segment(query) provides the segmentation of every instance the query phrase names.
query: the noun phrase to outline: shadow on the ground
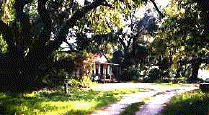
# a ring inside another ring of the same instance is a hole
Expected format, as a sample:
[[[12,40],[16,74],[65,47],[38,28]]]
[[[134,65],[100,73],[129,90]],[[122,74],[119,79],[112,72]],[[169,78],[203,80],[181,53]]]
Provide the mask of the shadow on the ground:
[[[140,106],[146,103],[142,102],[136,102],[138,103],[133,103],[126,108],[125,109],[120,115],[134,115],[135,112],[138,111]]]

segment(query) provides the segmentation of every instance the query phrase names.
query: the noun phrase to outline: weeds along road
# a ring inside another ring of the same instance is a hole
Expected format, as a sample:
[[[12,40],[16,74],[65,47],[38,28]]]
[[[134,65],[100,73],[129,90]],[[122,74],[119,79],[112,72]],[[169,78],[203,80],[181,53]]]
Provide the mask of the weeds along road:
[[[95,89],[108,89],[123,88],[135,88],[150,89],[156,91],[162,91],[175,89],[180,88],[191,88],[195,87],[195,84],[182,84],[182,86],[178,85],[179,84],[174,85],[170,85],[167,83],[158,84],[156,83],[106,83],[104,84],[94,85],[90,88]]]
[[[183,85],[180,87],[175,87],[175,85],[171,86],[166,86],[166,84],[160,85],[161,84],[143,83],[106,83],[108,84],[96,85],[92,86],[93,89],[99,89],[122,88],[136,88],[151,89],[147,91],[149,92],[141,92],[133,94],[125,95],[123,95],[123,97],[121,101],[115,103],[110,105],[103,110],[96,113],[95,115],[120,115],[125,109],[125,108],[134,103],[139,102],[140,102],[141,99],[145,97],[150,97],[150,101],[147,102],[138,109],[140,110],[135,113],[137,115],[159,115],[161,111],[165,105],[165,103],[169,101],[173,96],[183,92],[189,91],[199,88],[194,85],[190,84]]]

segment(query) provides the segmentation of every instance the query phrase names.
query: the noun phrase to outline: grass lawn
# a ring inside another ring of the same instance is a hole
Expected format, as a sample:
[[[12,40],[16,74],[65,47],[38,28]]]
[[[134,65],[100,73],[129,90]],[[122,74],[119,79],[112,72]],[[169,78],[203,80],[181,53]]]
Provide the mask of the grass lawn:
[[[163,114],[164,115],[207,115],[209,110],[209,92],[203,92],[200,90],[196,90],[194,91],[186,92],[173,97],[166,108],[164,109]]]
[[[181,87],[188,86],[188,84],[186,84],[174,83],[170,82],[172,83],[151,83],[154,85],[159,85],[161,87]]]
[[[4,93],[0,93],[1,107],[1,111],[5,112],[2,114],[6,114],[27,115],[56,115],[63,114],[61,115],[84,114],[89,114],[100,107],[114,102],[121,99],[120,95],[123,94],[128,94],[132,93],[139,92],[142,90],[138,88],[113,89],[108,89],[110,90],[104,89],[85,89],[71,88],[70,90],[69,88],[70,94],[70,96],[60,92],[63,92],[61,91],[49,91],[47,90],[35,91],[32,93],[28,94],[24,94],[23,97],[13,97],[9,96]]]
[[[125,110],[126,111],[124,111],[119,115],[134,115],[136,111],[138,111],[140,106],[144,104],[144,102],[136,102],[138,103],[134,103],[128,106]]]

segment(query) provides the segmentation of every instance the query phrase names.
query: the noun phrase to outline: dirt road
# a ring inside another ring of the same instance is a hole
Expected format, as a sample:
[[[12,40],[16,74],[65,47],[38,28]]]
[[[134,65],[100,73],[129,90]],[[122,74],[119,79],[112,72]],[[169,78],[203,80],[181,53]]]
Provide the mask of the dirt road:
[[[136,112],[136,115],[159,115],[161,111],[165,105],[165,103],[169,101],[173,96],[179,93],[196,89],[198,88],[193,85],[187,85],[183,87],[161,87],[160,85],[145,83],[112,83],[114,84],[107,83],[109,84],[97,85],[91,87],[94,88],[101,88],[105,89],[114,88],[138,88],[146,88],[153,89],[148,92],[141,92],[133,94],[127,95],[123,95],[123,97],[121,101],[115,103],[110,105],[106,108],[103,110],[93,114],[96,115],[120,115],[125,109],[125,108],[134,103],[139,102],[140,102],[141,99],[148,96],[151,97],[151,100],[139,108],[139,111]]]

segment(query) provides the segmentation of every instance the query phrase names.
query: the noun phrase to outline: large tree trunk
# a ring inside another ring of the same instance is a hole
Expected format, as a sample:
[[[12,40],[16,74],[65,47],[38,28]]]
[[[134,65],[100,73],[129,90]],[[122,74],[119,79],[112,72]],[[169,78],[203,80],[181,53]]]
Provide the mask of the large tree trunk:
[[[192,62],[192,75],[190,79],[192,82],[196,82],[198,77],[198,72],[201,62],[200,58],[193,58],[191,64]]]
[[[36,80],[37,76],[41,76],[42,72],[39,68],[41,64],[48,62],[49,58],[56,49],[58,49],[62,42],[65,41],[67,35],[70,28],[75,27],[76,21],[81,19],[89,11],[105,3],[105,0],[96,0],[91,4],[84,7],[74,13],[71,17],[62,27],[59,32],[56,36],[54,41],[48,42],[50,39],[52,26],[51,28],[52,19],[50,17],[49,13],[46,8],[46,2],[49,0],[38,0],[38,12],[40,15],[41,19],[44,24],[43,29],[41,33],[38,37],[34,37],[34,39],[30,33],[31,29],[31,24],[29,20],[29,16],[23,10],[24,6],[29,3],[24,0],[16,0],[14,5],[16,13],[16,18],[15,23],[17,22],[19,25],[15,27],[10,27],[0,19],[0,32],[3,36],[3,39],[7,42],[8,46],[8,58],[4,61],[9,60],[8,65],[7,64],[9,73],[3,74],[1,77],[1,83],[2,87],[0,87],[0,91],[21,92],[30,91],[36,88],[40,88],[44,86],[44,84],[40,82],[42,80]],[[26,56],[25,53],[26,49],[30,49]],[[20,43],[19,39],[24,41]],[[14,33],[11,31],[15,31]],[[19,30],[15,29],[18,28]]]

